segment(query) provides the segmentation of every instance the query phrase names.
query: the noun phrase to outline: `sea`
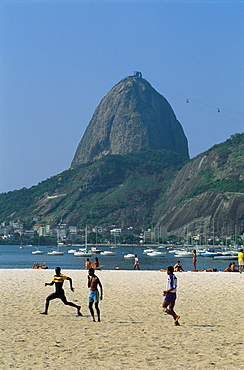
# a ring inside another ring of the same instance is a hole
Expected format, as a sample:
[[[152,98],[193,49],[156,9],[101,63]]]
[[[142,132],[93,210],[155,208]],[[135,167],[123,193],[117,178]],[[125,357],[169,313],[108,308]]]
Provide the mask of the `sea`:
[[[63,256],[47,255],[47,252],[51,252],[52,248],[45,246],[39,246],[37,247],[45,253],[41,255],[33,255],[32,252],[36,250],[36,246],[24,246],[21,249],[19,245],[0,245],[0,269],[30,269],[35,262],[41,264],[45,261],[49,269],[54,269],[59,265],[62,269],[83,270],[87,257],[76,257],[71,253],[67,252],[72,248],[69,246],[65,246],[59,247],[61,251],[65,252]],[[169,265],[174,265],[179,258],[174,257],[174,253],[169,253],[171,249],[165,248],[167,247],[158,249],[167,253],[164,257],[150,257],[142,253],[148,247],[142,246],[129,247],[127,246],[119,246],[110,250],[116,252],[116,256],[105,256],[95,253],[89,258],[92,263],[97,256],[102,270],[133,270],[134,259],[128,259],[123,256],[129,253],[137,254],[141,271],[142,270],[155,270],[166,269]],[[237,261],[221,260],[216,260],[211,257],[207,257],[197,256],[197,269],[200,270],[208,268],[215,268],[219,271],[223,271],[228,266],[230,262],[235,262],[237,265]],[[183,258],[179,259],[185,271],[191,271],[193,268],[191,257]],[[109,250],[107,246],[99,247],[100,250]]]

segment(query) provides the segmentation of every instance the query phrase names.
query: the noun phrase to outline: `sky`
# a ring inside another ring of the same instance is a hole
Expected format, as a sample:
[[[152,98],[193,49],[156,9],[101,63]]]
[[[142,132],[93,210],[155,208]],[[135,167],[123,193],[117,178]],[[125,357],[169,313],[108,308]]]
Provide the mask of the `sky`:
[[[154,88],[168,100],[183,128],[188,141],[191,158],[226,140],[233,134],[244,131],[244,90],[243,86],[244,68],[243,25],[244,5],[243,1],[126,1],[18,0],[0,0],[0,193],[32,186],[69,168],[79,143],[94,112],[101,100],[120,80],[136,71],[141,71],[144,78],[148,80]]]

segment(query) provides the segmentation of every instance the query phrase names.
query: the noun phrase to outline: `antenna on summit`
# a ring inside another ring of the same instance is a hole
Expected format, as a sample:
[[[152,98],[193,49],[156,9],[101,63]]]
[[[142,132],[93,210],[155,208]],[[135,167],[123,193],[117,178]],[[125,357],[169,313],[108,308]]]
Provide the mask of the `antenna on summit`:
[[[138,71],[133,71],[134,73],[134,77],[138,78],[142,78],[142,73]]]

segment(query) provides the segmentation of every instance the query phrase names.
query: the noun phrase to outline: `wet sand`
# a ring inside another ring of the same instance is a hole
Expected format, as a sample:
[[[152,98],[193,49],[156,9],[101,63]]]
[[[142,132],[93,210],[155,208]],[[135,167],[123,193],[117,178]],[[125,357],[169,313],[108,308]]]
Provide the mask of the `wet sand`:
[[[72,278],[75,291],[71,292],[67,280],[64,284],[67,299],[81,306],[82,317],[78,317],[75,308],[65,305],[58,299],[51,302],[48,315],[39,315],[44,309],[46,296],[53,292],[53,287],[44,285],[45,281],[50,283],[54,270],[0,270],[2,295],[1,304],[1,340],[3,352],[0,361],[0,369],[55,369],[59,368],[74,369],[161,369],[169,367],[176,369],[239,369],[244,368],[243,350],[244,346],[244,324],[243,315],[244,297],[243,292],[244,274],[216,272],[212,273],[194,272],[177,273],[178,281],[178,292],[175,310],[180,317],[180,326],[174,326],[173,318],[162,311],[162,292],[165,288],[167,276],[165,272],[155,271],[98,271],[97,274],[100,278],[104,288],[104,300],[100,302],[101,314],[101,322],[93,322],[89,313],[87,300],[89,291],[87,287],[87,272],[83,270],[62,270],[62,272]]]

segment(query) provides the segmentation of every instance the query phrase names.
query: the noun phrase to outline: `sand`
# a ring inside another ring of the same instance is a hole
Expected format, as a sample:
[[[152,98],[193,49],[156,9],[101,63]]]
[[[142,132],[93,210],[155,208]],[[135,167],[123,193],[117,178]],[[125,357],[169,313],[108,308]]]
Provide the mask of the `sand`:
[[[38,314],[44,310],[45,299],[54,289],[50,286],[44,287],[44,282],[50,282],[54,272],[53,270],[10,270],[0,270],[2,296],[1,303],[1,340],[3,351],[0,362],[1,369],[78,369],[164,369],[168,368],[179,369],[239,369],[244,368],[243,346],[244,342],[243,298],[244,274],[216,272],[212,273],[191,272],[177,273],[178,281],[178,295],[175,310],[181,317],[180,322],[181,326],[174,326],[172,317],[162,311],[162,292],[165,288],[167,276],[163,271],[101,271],[97,272],[104,287],[104,300],[100,302],[101,314],[101,322],[92,322],[87,305],[88,292],[86,271],[70,270],[61,271],[73,279],[74,292],[70,291],[68,281],[64,283],[67,299],[81,305],[83,317],[77,317],[75,308],[66,306],[59,300],[51,301],[48,316]]]

